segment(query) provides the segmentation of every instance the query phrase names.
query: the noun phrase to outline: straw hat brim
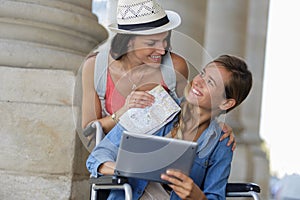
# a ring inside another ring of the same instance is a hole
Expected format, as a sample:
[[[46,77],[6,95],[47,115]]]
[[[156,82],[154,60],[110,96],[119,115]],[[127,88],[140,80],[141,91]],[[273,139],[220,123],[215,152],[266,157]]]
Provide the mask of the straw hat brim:
[[[110,24],[108,27],[112,32],[126,34],[130,34],[145,35],[149,35],[156,34],[164,32],[175,29],[177,27],[181,24],[181,18],[178,13],[177,13],[173,11],[167,10],[165,11],[168,17],[169,21],[168,23],[162,26],[156,28],[152,28],[147,30],[141,30],[137,31],[120,29],[118,28],[118,24],[116,23]]]

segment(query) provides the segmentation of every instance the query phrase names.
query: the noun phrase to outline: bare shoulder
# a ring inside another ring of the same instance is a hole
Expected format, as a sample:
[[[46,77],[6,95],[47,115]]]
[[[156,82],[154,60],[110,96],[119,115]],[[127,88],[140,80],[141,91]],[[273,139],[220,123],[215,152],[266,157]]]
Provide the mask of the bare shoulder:
[[[89,74],[94,74],[95,63],[96,59],[96,54],[91,56],[90,56],[87,58],[85,60],[82,67],[83,67],[82,72],[83,76],[85,76]]]
[[[187,63],[185,59],[179,55],[174,53],[171,53],[171,56],[174,67],[176,71],[180,73],[186,78],[188,77],[188,67]]]

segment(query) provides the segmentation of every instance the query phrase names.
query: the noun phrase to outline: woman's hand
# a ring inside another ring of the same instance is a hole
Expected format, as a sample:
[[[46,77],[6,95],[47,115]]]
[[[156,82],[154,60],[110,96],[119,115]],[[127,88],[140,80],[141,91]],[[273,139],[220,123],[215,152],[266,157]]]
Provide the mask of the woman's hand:
[[[100,173],[106,175],[113,175],[114,173],[115,168],[116,164],[115,162],[108,161],[106,162],[105,162],[99,166],[98,171]]]
[[[202,191],[193,181],[190,177],[181,172],[177,170],[167,170],[166,174],[162,174],[161,177],[164,180],[170,182],[169,187],[171,187],[173,190],[181,199],[186,200],[205,200],[207,199]]]
[[[154,103],[154,96],[148,93],[149,92],[141,91],[132,91],[127,97],[126,99],[125,106],[127,109],[132,108],[144,108],[150,106]]]
[[[235,136],[231,127],[222,122],[219,122],[219,125],[222,129],[224,133],[220,139],[220,141],[224,140],[225,138],[229,137],[229,142],[228,140],[227,146],[229,146],[233,143],[232,147],[232,151],[234,151],[236,147],[236,145],[237,145],[235,140]]]
[[[125,104],[119,110],[114,113],[114,115],[115,115],[113,119],[116,123],[119,119],[128,109],[133,108],[144,108],[150,106],[154,103],[154,96],[144,91],[133,91],[126,97]],[[107,132],[110,131],[109,129]]]

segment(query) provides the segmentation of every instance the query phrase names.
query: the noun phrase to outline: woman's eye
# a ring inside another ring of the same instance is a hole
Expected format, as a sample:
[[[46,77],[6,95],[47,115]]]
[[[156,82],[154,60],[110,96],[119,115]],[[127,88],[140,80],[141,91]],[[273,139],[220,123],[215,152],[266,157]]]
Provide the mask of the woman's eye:
[[[200,72],[200,76],[203,77],[205,76],[205,73],[202,69]]]
[[[151,47],[155,45],[155,42],[150,42],[152,43],[145,43],[149,46],[151,46]]]
[[[213,86],[214,86],[214,82],[212,80],[208,79],[207,82],[208,85]]]

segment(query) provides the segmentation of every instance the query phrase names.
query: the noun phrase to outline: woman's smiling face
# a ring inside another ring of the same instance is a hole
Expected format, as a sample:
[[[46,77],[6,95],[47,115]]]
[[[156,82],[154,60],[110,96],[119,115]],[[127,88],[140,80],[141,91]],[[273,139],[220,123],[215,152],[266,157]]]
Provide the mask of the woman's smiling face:
[[[209,63],[201,72],[201,73],[196,76],[191,83],[187,91],[186,96],[187,101],[202,108],[210,110],[214,110],[218,108],[221,103],[225,100],[225,92],[224,88],[225,84],[229,82],[231,77],[231,73],[224,68],[224,67],[219,64],[215,63]]]
[[[166,53],[166,48],[168,45],[168,41],[167,43],[169,32],[164,32],[158,34],[141,36],[137,36],[129,42],[128,47],[128,56],[132,56],[135,60],[141,62],[138,64],[145,64],[157,66],[160,66],[162,60],[162,56]]]

